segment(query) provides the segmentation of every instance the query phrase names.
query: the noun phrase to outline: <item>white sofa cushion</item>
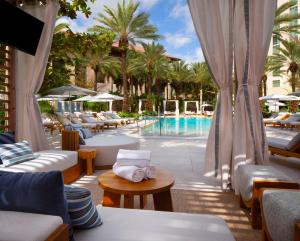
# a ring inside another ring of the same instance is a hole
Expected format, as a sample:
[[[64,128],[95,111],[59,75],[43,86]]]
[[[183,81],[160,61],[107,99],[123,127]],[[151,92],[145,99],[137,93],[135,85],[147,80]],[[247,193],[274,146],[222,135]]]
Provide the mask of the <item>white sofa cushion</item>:
[[[103,222],[102,226],[88,230],[76,230],[74,234],[75,241],[97,241],[101,240],[112,241],[122,241],[126,240],[135,241],[190,241],[235,241],[229,229],[223,219],[215,216],[208,215],[177,213],[142,210],[133,209],[111,208],[98,206],[97,208],[102,218]]]
[[[19,212],[9,211],[0,211],[0,240],[11,241],[43,241],[47,239],[63,222],[61,217],[48,215],[36,214]]]
[[[36,159],[25,162],[8,167],[4,167],[3,165],[0,165],[0,170],[2,171],[21,172],[45,172],[52,171],[56,170],[63,171],[77,164],[78,160],[78,153],[74,151],[49,150],[45,150],[47,151],[43,151],[34,153],[37,157]]]

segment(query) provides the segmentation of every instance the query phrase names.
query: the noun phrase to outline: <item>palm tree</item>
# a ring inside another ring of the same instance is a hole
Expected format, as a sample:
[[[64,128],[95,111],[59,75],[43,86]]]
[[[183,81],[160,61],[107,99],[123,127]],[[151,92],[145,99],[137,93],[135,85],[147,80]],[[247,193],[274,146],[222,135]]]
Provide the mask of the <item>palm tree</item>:
[[[136,41],[144,39],[152,39],[154,40],[159,38],[159,34],[156,34],[157,28],[149,23],[149,14],[142,12],[138,13],[139,3],[131,0],[126,4],[124,0],[118,3],[117,9],[112,9],[107,6],[104,6],[104,10],[105,14],[99,13],[96,19],[101,25],[94,26],[91,30],[95,32],[104,28],[109,30],[115,33],[118,41],[121,54],[120,61],[121,59],[121,70],[123,82],[123,90],[124,94],[123,107],[123,111],[128,112],[128,92],[127,67],[126,58],[128,49],[130,44],[134,45]]]
[[[172,63],[171,62],[170,73],[170,82],[171,86],[175,89],[176,97],[176,99],[178,99],[180,94],[182,94],[184,89],[184,84],[192,79],[192,73],[190,69],[189,68],[188,64],[183,61],[177,61]]]
[[[272,56],[267,56],[265,65],[264,66],[264,70],[259,87],[259,96],[266,96],[267,94],[267,84],[268,74],[272,72],[273,72],[273,76],[276,76],[278,73],[278,71],[276,71],[276,67],[275,63],[276,59],[274,61]]]
[[[159,44],[155,44],[154,42],[150,44],[142,44],[145,52],[138,53],[129,66],[129,70],[142,73],[145,77],[146,91],[149,96],[151,93],[153,83],[155,82],[157,87],[156,91],[159,96],[160,79],[164,73],[166,64],[168,61],[164,54],[166,52],[163,46]]]
[[[276,9],[275,16],[273,32],[276,38],[281,39],[283,34],[299,34],[300,32],[299,31],[300,25],[296,23],[292,25],[292,21],[299,20],[300,18],[300,14],[297,12],[291,12],[290,9],[297,6],[298,2],[297,0],[293,0],[285,2]]]
[[[288,80],[292,88],[292,91],[295,92],[296,88],[299,84],[298,82],[297,73],[299,69],[300,53],[300,46],[295,43],[295,42],[284,40],[281,41],[283,47],[277,47],[277,52],[271,56],[271,63],[272,67],[271,68],[273,71],[277,69],[278,75],[282,75],[282,68],[286,68],[286,73],[291,73],[289,80]]]

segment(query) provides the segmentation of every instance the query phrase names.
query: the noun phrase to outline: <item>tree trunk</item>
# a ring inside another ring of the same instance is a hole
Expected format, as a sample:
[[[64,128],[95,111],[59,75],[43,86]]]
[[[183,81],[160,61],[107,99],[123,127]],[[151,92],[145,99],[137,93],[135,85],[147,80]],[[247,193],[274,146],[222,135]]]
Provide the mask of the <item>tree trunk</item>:
[[[265,96],[267,96],[267,76],[263,81],[264,95]]]
[[[97,87],[98,75],[99,69],[97,65],[94,69],[95,76],[94,87],[94,91],[97,91]]]
[[[292,72],[291,81],[292,92],[295,92],[296,90],[296,72]]]
[[[123,84],[123,102],[122,111],[124,112],[128,112],[128,83],[126,69],[126,52],[128,51],[123,50],[121,53],[121,68]]]
[[[113,92],[113,89],[114,81],[113,77],[109,77],[111,78],[111,92]]]

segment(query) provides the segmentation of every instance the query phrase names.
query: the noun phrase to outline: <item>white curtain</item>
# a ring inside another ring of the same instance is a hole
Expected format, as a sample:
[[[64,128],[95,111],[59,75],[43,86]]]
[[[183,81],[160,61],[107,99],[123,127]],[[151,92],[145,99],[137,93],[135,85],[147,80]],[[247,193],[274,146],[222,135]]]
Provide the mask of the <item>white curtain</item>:
[[[226,188],[229,182],[229,175],[231,163],[232,151],[232,103],[231,99],[233,50],[232,28],[233,28],[233,0],[188,0],[189,7],[197,34],[200,41],[201,47],[213,78],[219,89],[217,104],[207,143],[205,162],[206,166],[205,171],[207,176],[213,176],[219,178],[222,182],[222,187]]]
[[[258,87],[260,83],[272,33],[272,29],[274,20],[276,5],[276,0],[236,0],[235,4],[234,21],[234,47],[235,59],[238,83],[238,88],[235,107],[234,120],[233,147],[233,160],[232,164],[233,172],[233,185],[238,193],[235,183],[235,171],[239,165],[247,163],[264,164],[268,163],[267,145],[264,127],[262,123],[262,116],[259,104]]]
[[[48,0],[46,6],[34,5],[36,6],[26,6],[22,9],[41,20],[45,23],[35,57],[20,51],[16,51],[15,58],[16,97],[16,138],[18,141],[23,140],[28,140],[31,144],[34,151],[37,151],[47,149],[48,146],[42,123],[39,108],[35,96],[38,92],[43,82],[46,66],[50,51],[57,13],[58,13],[59,5],[57,0]]]

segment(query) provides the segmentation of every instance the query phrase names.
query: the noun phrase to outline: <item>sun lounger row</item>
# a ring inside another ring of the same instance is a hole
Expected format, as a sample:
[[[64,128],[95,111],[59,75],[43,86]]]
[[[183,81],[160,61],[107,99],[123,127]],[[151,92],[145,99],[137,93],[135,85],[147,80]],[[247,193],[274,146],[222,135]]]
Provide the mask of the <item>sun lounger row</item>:
[[[85,128],[91,129],[95,132],[103,131],[104,127],[113,127],[117,128],[120,125],[124,125],[134,123],[134,118],[122,118],[115,113],[104,112],[102,113],[88,112],[84,113],[78,112],[73,113],[56,113],[52,115],[44,113],[42,115],[42,121],[45,128],[50,130],[51,134],[56,130],[61,131],[65,125],[79,125]]]
[[[300,114],[279,113],[277,116],[272,116],[274,117],[268,118],[263,120],[265,125],[280,126],[278,127],[287,128],[295,128],[300,127]]]

